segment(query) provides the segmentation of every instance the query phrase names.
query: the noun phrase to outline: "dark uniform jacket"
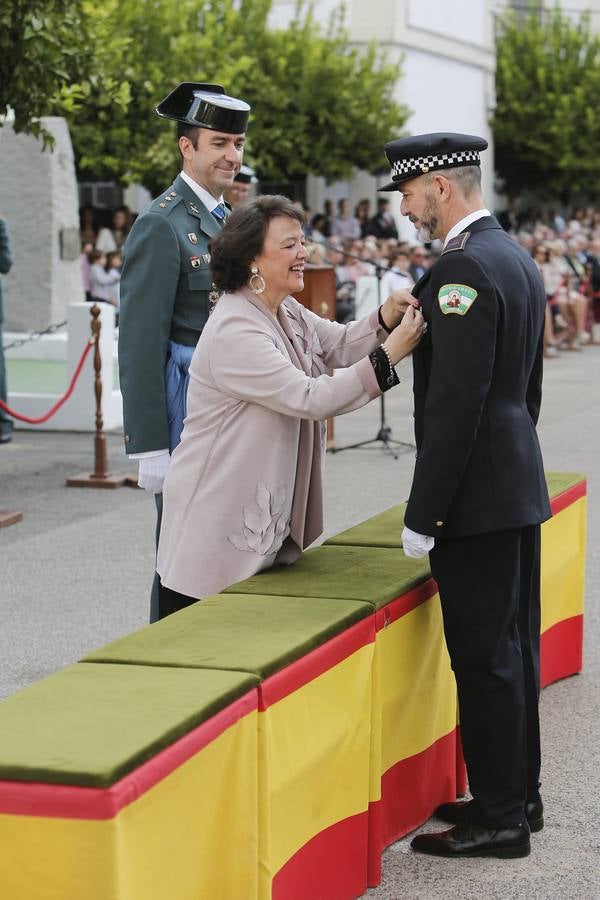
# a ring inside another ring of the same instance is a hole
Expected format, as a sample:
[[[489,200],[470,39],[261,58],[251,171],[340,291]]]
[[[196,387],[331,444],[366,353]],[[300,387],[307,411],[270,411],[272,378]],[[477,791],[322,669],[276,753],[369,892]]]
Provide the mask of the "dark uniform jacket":
[[[404,523],[414,531],[441,539],[527,526],[545,521],[551,515],[536,427],[541,401],[544,314],[546,300],[542,279],[531,257],[501,228],[495,217],[487,216],[470,225],[467,231],[450,241],[441,256],[412,290],[419,297],[428,327],[427,334],[413,354],[417,463]]]
[[[169,340],[194,348],[207,321],[212,281],[209,266],[209,242],[221,226],[179,175],[170,187],[147,207],[137,219],[126,241],[120,295],[119,340],[119,361],[126,448],[129,454],[169,448],[169,435],[165,391],[164,372]]]

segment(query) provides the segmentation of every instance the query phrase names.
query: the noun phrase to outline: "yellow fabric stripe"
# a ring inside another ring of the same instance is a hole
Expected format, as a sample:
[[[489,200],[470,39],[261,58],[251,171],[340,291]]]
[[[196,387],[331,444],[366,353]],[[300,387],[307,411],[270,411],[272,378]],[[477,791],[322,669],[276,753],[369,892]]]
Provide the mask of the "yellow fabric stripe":
[[[586,498],[582,497],[543,524],[541,532],[541,579],[542,633],[560,621],[584,613],[586,524]]]
[[[222,900],[251,900],[257,896],[256,860],[258,855],[256,710],[243,718],[111,820],[96,821],[0,815],[0,845],[3,859],[1,875],[2,897],[12,900],[162,900],[169,898],[218,898]]]
[[[367,810],[368,802],[371,702],[372,696],[371,674],[374,646],[371,642],[334,667],[259,714],[259,818],[260,824],[259,897],[270,897],[270,881],[292,855],[316,835],[335,823]]]
[[[430,599],[377,633],[376,650],[380,657],[381,725],[381,774],[399,761],[422,751],[455,728],[457,721],[456,685],[445,643],[439,594]]]

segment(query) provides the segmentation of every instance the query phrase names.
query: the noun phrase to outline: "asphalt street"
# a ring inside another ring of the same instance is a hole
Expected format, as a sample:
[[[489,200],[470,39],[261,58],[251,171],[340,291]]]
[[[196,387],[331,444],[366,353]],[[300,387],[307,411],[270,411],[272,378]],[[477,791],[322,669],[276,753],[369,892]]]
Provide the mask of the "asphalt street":
[[[66,477],[93,470],[93,439],[91,435],[18,430],[12,443],[0,446],[0,509],[21,510],[23,522],[0,530],[0,698],[80,658],[84,653],[145,624],[154,562],[154,502],[141,490],[125,487],[115,490],[66,488]],[[444,860],[413,855],[405,838],[385,851],[382,886],[368,892],[369,900],[432,900],[452,898],[540,898],[544,900],[593,900],[600,897],[600,792],[597,785],[600,766],[600,618],[598,613],[600,574],[600,466],[597,455],[600,444],[600,345],[547,361],[544,398],[539,430],[547,470],[580,471],[588,477],[588,545],[584,673],[547,688],[541,699],[544,761],[542,790],[547,809],[545,830],[533,837],[533,854],[524,860]],[[397,460],[379,444],[327,455],[325,538],[407,497],[414,463],[410,365],[401,364],[401,385],[386,395],[386,418],[399,445]],[[380,405],[378,401],[335,422],[336,447],[374,438],[379,430]],[[120,435],[108,434],[110,471],[134,474],[134,466],[126,460]],[[426,828],[440,828],[433,819]],[[306,900],[320,900],[308,891]]]

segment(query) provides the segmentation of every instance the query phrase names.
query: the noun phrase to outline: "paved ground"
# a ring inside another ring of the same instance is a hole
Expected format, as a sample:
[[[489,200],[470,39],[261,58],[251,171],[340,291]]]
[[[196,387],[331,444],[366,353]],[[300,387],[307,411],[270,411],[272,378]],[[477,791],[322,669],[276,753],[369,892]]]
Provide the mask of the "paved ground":
[[[93,441],[89,435],[18,431],[12,444],[0,446],[0,508],[20,509],[25,514],[22,524],[0,530],[0,622],[0,698],[80,658],[85,652],[146,623],[147,597],[153,569],[154,504],[142,491],[126,488],[110,491],[65,488],[65,477],[92,468]],[[432,900],[454,898],[497,900],[536,896],[542,900],[595,900],[600,897],[600,800],[598,791],[600,698],[600,625],[598,609],[600,574],[600,464],[600,406],[598,398],[600,347],[589,347],[580,353],[565,354],[547,364],[540,432],[547,469],[581,471],[588,474],[589,513],[585,673],[546,689],[542,703],[544,754],[543,791],[547,806],[547,829],[535,836],[533,856],[521,861],[445,861],[413,855],[404,839],[385,853],[382,885],[368,894],[369,900]],[[326,485],[326,537],[408,496],[415,451],[400,446],[398,459],[378,447],[328,455]],[[410,443],[412,436],[410,369],[404,366],[401,386],[386,396],[386,414],[395,439]],[[374,438],[379,428],[379,405],[375,404],[336,421],[336,445]],[[134,472],[123,455],[120,436],[107,435],[111,469]],[[306,900],[318,900],[307,889]]]

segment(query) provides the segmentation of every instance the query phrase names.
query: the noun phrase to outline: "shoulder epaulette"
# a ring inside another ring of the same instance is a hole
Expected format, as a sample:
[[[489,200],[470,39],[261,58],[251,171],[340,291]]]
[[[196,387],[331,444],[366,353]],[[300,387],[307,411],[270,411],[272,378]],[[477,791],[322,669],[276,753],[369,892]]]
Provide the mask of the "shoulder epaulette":
[[[160,212],[164,211],[166,214],[180,202],[183,198],[174,190],[170,190],[155,199],[152,205],[152,210],[155,212]]]
[[[451,251],[463,250],[470,236],[470,232],[466,231],[453,238],[447,243],[442,252],[442,255]]]

